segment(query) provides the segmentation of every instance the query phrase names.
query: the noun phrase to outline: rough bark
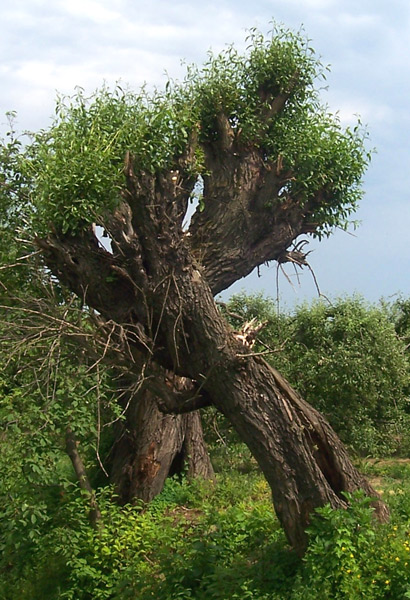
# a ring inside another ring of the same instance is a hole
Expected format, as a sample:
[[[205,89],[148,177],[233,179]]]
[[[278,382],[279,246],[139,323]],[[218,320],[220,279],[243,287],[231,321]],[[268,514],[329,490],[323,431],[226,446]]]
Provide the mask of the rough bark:
[[[187,476],[190,478],[200,478],[210,480],[214,478],[214,473],[204,438],[202,424],[199,411],[196,411],[185,415],[190,418],[186,420],[186,428],[184,442],[182,452],[183,457],[187,465]]]
[[[161,492],[168,476],[182,473],[185,469],[189,476],[213,479],[213,471],[203,435],[199,412],[194,412],[181,415],[163,413],[159,410],[155,396],[147,389],[132,398],[123,398],[122,403],[126,402],[125,420],[117,423],[114,443],[110,453],[110,463],[111,479],[122,504],[133,502],[138,499],[148,502]]]
[[[157,174],[137,172],[130,154],[125,159],[126,184],[118,210],[106,221],[113,248],[112,254],[100,247],[91,230],[74,236],[54,234],[38,242],[47,264],[54,274],[106,318],[120,323],[129,345],[144,357],[147,365],[156,365],[193,380],[193,392],[165,391],[165,404],[195,407],[201,399],[212,403],[226,415],[254,455],[271,487],[275,509],[291,544],[302,554],[307,542],[305,531],[312,510],[329,502],[335,509],[346,505],[342,493],[362,488],[373,498],[376,512],[381,519],[387,518],[387,510],[375,492],[351,463],[344,447],[325,420],[302,400],[274,370],[240,343],[218,311],[213,296],[267,260],[287,261],[295,250],[292,246],[298,236],[316,229],[311,217],[315,207],[326,202],[327,191],[324,187],[303,202],[283,191],[293,172],[283,172],[281,157],[266,163],[262,149],[242,146],[239,133],[232,130],[223,114],[218,121],[219,135],[213,144],[204,145],[207,171],[204,190],[204,210],[195,215],[187,233],[180,228],[193,183],[190,173],[185,171],[186,156],[177,161],[178,178],[174,170]]]
[[[150,346],[151,359],[181,375],[186,376],[199,383],[197,394],[206,393],[217,408],[225,414],[254,455],[271,487],[275,509],[293,547],[302,554],[307,542],[305,531],[312,510],[329,502],[335,508],[345,507],[342,491],[352,491],[362,488],[375,499],[374,505],[381,519],[386,518],[387,511],[375,492],[353,466],[343,445],[322,417],[299,398],[282,378],[258,357],[249,356],[249,349],[239,343],[218,311],[210,289],[190,255],[188,247],[180,237],[178,255],[174,256],[174,250],[170,244],[157,247],[158,257],[144,267],[150,271],[151,283],[145,287],[145,295],[150,295],[149,304],[155,327],[147,319],[143,325],[145,331],[155,331],[156,343]],[[49,245],[57,259],[64,255],[65,240],[53,240]],[[94,298],[93,290],[97,285],[95,271],[84,290],[89,303]],[[147,466],[147,471],[156,469],[155,456],[149,455],[151,461]],[[49,253],[48,264],[52,266],[53,262]],[[136,339],[135,344],[142,350],[140,342]]]

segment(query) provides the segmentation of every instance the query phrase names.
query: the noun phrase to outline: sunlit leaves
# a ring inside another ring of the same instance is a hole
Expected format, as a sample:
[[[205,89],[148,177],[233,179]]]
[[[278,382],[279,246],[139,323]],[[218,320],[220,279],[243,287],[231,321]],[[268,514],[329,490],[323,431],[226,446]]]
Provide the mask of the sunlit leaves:
[[[184,116],[175,106],[168,95],[155,94],[148,96],[143,89],[138,96],[117,86],[113,91],[103,88],[87,99],[80,88],[72,98],[58,98],[55,122],[49,130],[38,133],[28,151],[31,160],[25,164],[32,177],[33,187],[32,198],[36,208],[36,221],[40,229],[50,222],[65,232],[101,219],[104,212],[113,210],[119,199],[119,191],[124,185],[123,167],[126,152],[130,151],[135,158],[137,170],[153,172],[171,166],[175,155],[182,152],[187,135]]]
[[[365,148],[366,132],[360,128],[345,129],[338,118],[322,105],[320,86],[326,71],[303,32],[295,33],[275,24],[273,30],[265,36],[255,29],[249,31],[245,52],[228,45],[220,54],[210,54],[202,67],[188,66],[186,78],[181,82],[168,81],[164,90],[149,92],[143,88],[138,94],[118,86],[113,90],[104,87],[88,98],[80,88],[73,96],[57,99],[55,120],[49,129],[37,133],[26,147],[13,147],[13,152],[0,156],[3,168],[17,190],[17,175],[25,182],[26,204],[32,207],[31,226],[38,233],[45,233],[51,226],[63,232],[75,231],[94,222],[103,223],[105,213],[112,211],[118,203],[124,183],[123,165],[127,150],[135,157],[135,172],[163,173],[175,168],[194,138],[199,140],[185,168],[192,174],[208,173],[205,150],[221,138],[220,115],[227,121],[235,138],[235,151],[239,157],[248,148],[258,148],[267,165],[280,163],[289,176],[278,198],[270,203],[274,211],[280,202],[288,200],[303,207],[316,235],[327,235],[336,227],[346,227],[362,193],[359,183],[370,158]],[[8,163],[13,153],[14,165]]]
[[[353,130],[343,128],[337,115],[332,115],[322,108],[313,111],[308,106],[305,110],[293,115],[292,119],[279,119],[272,125],[271,132],[272,136],[268,143],[270,152],[281,156],[284,171],[288,170],[293,174],[286,187],[284,198],[292,198],[306,207],[311,221],[316,224],[316,236],[328,235],[335,226],[344,227],[348,224],[350,216],[357,208],[358,202],[362,196],[361,179],[370,159],[365,147],[367,133],[364,128],[358,127]]]
[[[215,119],[219,111],[224,111],[234,129],[241,130],[242,138],[258,144],[262,142],[264,126],[262,116],[269,103],[280,94],[287,94],[290,99],[290,104],[294,105],[311,95],[313,82],[324,70],[303,35],[295,34],[283,28],[277,27],[266,38],[256,29],[250,30],[246,52],[242,54],[233,45],[216,55],[210,53],[208,59],[202,67],[191,65],[188,69],[187,83],[191,85],[190,90],[199,106],[204,139],[218,134],[215,128]]]

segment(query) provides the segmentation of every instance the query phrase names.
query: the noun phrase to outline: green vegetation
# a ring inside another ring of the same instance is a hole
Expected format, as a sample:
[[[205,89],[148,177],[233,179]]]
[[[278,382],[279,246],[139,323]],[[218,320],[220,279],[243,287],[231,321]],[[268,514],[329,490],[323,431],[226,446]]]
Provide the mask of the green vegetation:
[[[408,333],[405,320],[407,303],[400,299],[391,304],[370,305],[358,297],[337,299],[333,302],[319,301],[297,307],[293,313],[278,315],[274,302],[260,295],[248,296],[243,294],[232,298],[226,309],[238,315],[242,319],[231,318],[233,324],[255,317],[262,321],[266,321],[266,325],[259,335],[260,343],[256,347],[258,351],[275,350],[266,355],[266,359],[285,375],[292,385],[312,405],[324,414],[344,442],[360,455],[385,456],[389,454],[409,455],[410,441],[408,434],[410,422],[409,385],[409,358],[406,337]]]
[[[68,362],[60,364],[54,402],[45,407],[38,392],[29,396],[23,393],[31,372],[10,374],[9,383],[3,374],[1,416],[6,428],[2,436],[1,469],[5,479],[1,490],[0,533],[0,597],[5,600],[70,599],[74,600],[173,599],[325,600],[396,599],[410,597],[410,465],[407,459],[359,459],[359,465],[388,503],[393,517],[387,526],[374,522],[368,498],[357,496],[346,511],[319,508],[309,528],[310,544],[303,560],[290,550],[283,532],[272,511],[269,488],[246,447],[239,443],[225,421],[210,408],[204,415],[205,429],[217,475],[216,482],[170,478],[161,494],[149,505],[117,506],[112,490],[95,470],[96,426],[92,376],[85,371],[75,386]],[[247,318],[253,316],[268,321],[259,341],[261,352],[268,345],[280,350],[270,357],[291,377],[293,372],[301,374],[297,382],[308,396],[314,389],[318,404],[332,416],[331,407],[338,389],[342,408],[335,403],[334,426],[349,435],[345,423],[354,422],[354,415],[363,415],[350,433],[349,442],[362,455],[370,445],[372,456],[398,452],[408,456],[408,440],[403,424],[407,422],[408,357],[405,336],[398,338],[393,325],[398,324],[403,335],[405,301],[390,305],[370,306],[357,298],[335,300],[332,306],[322,303],[299,307],[293,314],[276,315],[274,304],[261,296],[247,297],[241,295],[232,299],[227,310]],[[89,500],[78,488],[62,442],[66,420],[76,425],[81,451],[92,475],[104,524],[92,529],[88,518]],[[107,395],[103,403],[107,412],[109,404]],[[293,344],[282,343],[293,336]]]
[[[24,253],[38,254],[33,271],[56,295],[46,308],[38,288],[22,295],[17,282],[9,281],[2,305],[11,309],[4,318],[9,328],[2,338],[11,337],[19,349],[6,358],[7,367],[20,375],[11,383],[11,397],[23,393],[25,400],[30,382],[34,383],[34,401],[45,418],[45,424],[24,424],[25,418],[7,418],[6,424],[36,442],[37,431],[50,431],[51,424],[56,428],[53,442],[58,449],[66,446],[81,485],[93,495],[87,462],[93,445],[98,458],[102,431],[102,395],[97,402],[98,426],[85,429],[77,414],[76,382],[65,381],[66,364],[82,377],[89,374],[84,389],[84,415],[94,404],[87,405],[89,390],[103,389],[97,367],[117,369],[133,377],[130,388],[155,394],[171,412],[182,412],[197,402],[216,405],[231,421],[258,458],[273,490],[281,521],[294,548],[305,551],[308,512],[302,507],[285,516],[292,503],[285,469],[267,467],[289,459],[295,482],[294,501],[303,505],[305,489],[312,490],[312,508],[332,499],[336,508],[344,503],[315,469],[305,467],[315,463],[319,447],[306,437],[302,451],[299,430],[289,427],[289,411],[277,418],[274,376],[266,364],[245,360],[246,368],[238,371],[234,333],[225,328],[211,297],[267,260],[290,261],[293,243],[302,234],[321,237],[347,224],[362,194],[361,179],[370,158],[366,145],[366,133],[359,125],[346,129],[322,102],[320,90],[326,71],[303,32],[294,33],[276,24],[267,35],[251,29],[243,53],[230,46],[218,54],[210,53],[202,67],[189,66],[182,82],[168,81],[163,90],[132,92],[117,86],[113,91],[104,87],[88,97],[81,88],[71,97],[58,98],[54,118],[49,128],[20,139],[11,128],[0,149],[0,223],[19,261]],[[126,469],[124,460],[149,459],[149,452],[128,449],[143,437],[128,422],[110,457],[118,470],[110,478],[131,490],[140,489],[134,465]],[[201,204],[186,233],[181,226],[190,201],[203,180]],[[43,329],[25,319],[25,333],[16,341],[21,304],[25,316],[43,316]],[[192,389],[182,391],[168,381],[170,368],[191,381]],[[82,329],[72,321],[72,293],[77,299]],[[359,488],[360,475],[344,477],[346,491]],[[40,349],[45,338],[50,344],[42,359],[30,342],[34,339]],[[101,226],[110,243],[109,250],[100,241],[95,225]],[[347,454],[343,454],[344,473],[356,473]],[[20,228],[25,242],[14,244],[14,225]],[[249,408],[251,404],[268,416],[263,423]],[[72,363],[67,338],[83,347],[74,349]],[[0,240],[1,266],[8,261]],[[67,340],[53,344],[50,332]],[[100,347],[83,348],[99,337]],[[63,407],[63,414],[55,419],[57,405]],[[382,519],[385,511],[381,502],[377,513]],[[53,324],[48,313],[60,312]],[[117,395],[118,406],[124,398],[124,390]],[[177,438],[177,425],[167,439]],[[275,446],[265,442],[265,436],[276,440]],[[304,422],[312,418],[306,406]]]
[[[184,301],[208,300],[210,287],[219,291],[266,260],[289,260],[292,244],[301,234],[322,236],[347,225],[361,195],[360,181],[369,159],[361,126],[346,130],[321,104],[316,82],[326,73],[304,36],[277,28],[269,37],[252,30],[244,56],[230,46],[217,56],[210,55],[203,68],[189,67],[185,80],[153,93],[101,89],[87,99],[81,89],[73,97],[59,99],[51,129],[33,134],[24,145],[11,128],[6,142],[0,144],[0,263],[3,277],[0,292],[0,402],[1,440],[0,471],[5,479],[0,489],[0,597],[5,600],[114,600],[129,599],[348,600],[410,597],[410,521],[409,422],[408,301],[370,306],[356,298],[299,307],[293,314],[277,315],[273,303],[261,297],[236,296],[224,309],[236,328],[252,317],[267,322],[253,350],[266,356],[313,405],[324,412],[389,503],[393,516],[389,525],[376,524],[368,498],[360,494],[350,497],[347,510],[318,509],[309,524],[310,542],[303,559],[292,551],[272,510],[270,490],[247,449],[213,408],[205,411],[205,432],[217,473],[216,482],[169,478],[163,492],[151,503],[119,506],[102,463],[110,461],[115,426],[128,408],[117,384],[121,374],[135,375],[135,389],[161,378],[175,356],[193,382],[193,399],[218,375],[219,385],[229,370],[220,369],[221,349],[235,344],[234,336],[221,326],[221,345],[202,354],[204,327],[220,318],[213,306],[196,323],[197,309]],[[273,373],[264,363],[255,361],[256,375],[243,396],[232,394],[232,406],[211,398],[226,414],[241,415],[261,397],[253,386]],[[284,469],[270,468],[272,489],[297,471],[301,433],[288,426],[296,412],[288,412],[280,433],[294,442]],[[304,551],[305,495],[326,482],[318,468],[292,499],[304,510],[289,512],[282,525],[304,518],[296,538]],[[200,175],[205,182],[201,209],[188,238],[180,225]],[[238,355],[234,351],[227,364],[237,391],[248,375],[245,365],[239,380]],[[91,224],[99,223],[110,237],[112,253],[102,249]],[[407,459],[375,462],[375,457],[399,456]],[[313,463],[319,447],[312,442],[308,448]],[[202,356],[206,357],[210,376],[202,375]],[[218,268],[226,253],[235,262]],[[89,518],[96,501],[101,518]],[[251,419],[234,421],[240,432]],[[168,377],[166,395],[175,395]],[[195,352],[194,371],[187,366]],[[269,459],[269,442],[261,447]],[[16,228],[26,241],[16,241]],[[321,498],[332,498],[330,487]]]
[[[74,600],[173,599],[222,600],[316,600],[403,599],[410,596],[410,467],[407,462],[385,461],[362,464],[384,495],[392,511],[392,521],[387,525],[376,525],[368,500],[358,496],[347,511],[334,511],[327,507],[319,509],[310,527],[311,542],[304,559],[299,559],[289,548],[279,525],[272,513],[268,486],[254,466],[250,472],[244,473],[239,455],[247,451],[239,446],[229,472],[219,473],[216,483],[169,479],[163,492],[149,506],[119,507],[112,502],[109,488],[101,492],[98,499],[103,515],[104,527],[97,531],[90,528],[86,514],[86,504],[73,487],[65,489],[40,533],[33,509],[15,521],[13,537],[2,543],[0,597],[6,600],[70,599]]]
[[[311,233],[317,236],[327,235],[337,227],[346,227],[362,195],[361,179],[371,157],[365,146],[367,133],[358,122],[354,128],[343,128],[338,118],[321,101],[318,86],[326,77],[327,67],[323,66],[303,33],[295,33],[276,25],[266,37],[257,30],[250,30],[246,53],[241,53],[231,46],[216,55],[210,54],[203,66],[189,65],[183,82],[168,81],[164,89],[149,93],[144,88],[137,93],[119,86],[113,90],[103,87],[88,97],[80,87],[73,95],[57,99],[53,123],[49,129],[30,134],[24,145],[14,131],[12,113],[8,141],[0,146],[0,209],[4,197],[9,210],[29,215],[27,226],[37,235],[45,235],[51,227],[63,233],[80,231],[94,222],[104,225],[107,217],[119,204],[125,183],[124,159],[128,151],[133,157],[137,175],[159,173],[183,167],[187,178],[208,174],[205,156],[206,147],[221,136],[221,119],[227,119],[226,124],[241,147],[262,149],[265,164],[275,163],[277,172],[285,174],[279,190],[273,190],[266,200],[266,210],[295,197],[301,206],[306,205],[314,226]],[[319,189],[321,196],[311,204]]]

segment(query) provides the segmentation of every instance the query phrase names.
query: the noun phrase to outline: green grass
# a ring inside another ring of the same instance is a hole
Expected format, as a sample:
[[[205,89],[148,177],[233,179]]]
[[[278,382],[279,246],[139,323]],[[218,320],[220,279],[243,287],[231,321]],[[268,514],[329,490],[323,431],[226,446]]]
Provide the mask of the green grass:
[[[105,527],[97,533],[89,528],[81,498],[66,498],[58,514],[53,516],[53,523],[38,541],[31,559],[22,566],[18,548],[3,561],[0,577],[0,598],[6,600],[69,599],[73,600],[182,599],[211,600],[342,600],[410,599],[410,464],[405,461],[368,461],[359,465],[382,493],[391,508],[392,520],[382,527],[374,522],[367,500],[359,496],[352,501],[352,508],[346,511],[333,511],[324,507],[313,520],[310,530],[311,543],[303,561],[291,551],[273,513],[269,487],[247,455],[238,451],[236,466],[231,455],[230,469],[218,473],[216,482],[168,480],[163,493],[148,506],[119,507],[114,504],[107,489],[100,498]]]

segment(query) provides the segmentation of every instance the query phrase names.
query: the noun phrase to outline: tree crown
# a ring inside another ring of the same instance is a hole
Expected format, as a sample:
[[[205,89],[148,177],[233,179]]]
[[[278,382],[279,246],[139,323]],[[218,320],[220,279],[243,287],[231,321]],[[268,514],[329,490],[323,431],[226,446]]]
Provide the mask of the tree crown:
[[[128,151],[132,155],[136,173],[163,173],[178,168],[182,174],[182,185],[200,174],[209,175],[212,167],[208,158],[217,145],[224,145],[224,136],[228,138],[229,150],[236,155],[243,156],[252,149],[257,150],[267,167],[274,165],[277,171],[285,175],[283,184],[266,203],[268,208],[292,202],[309,207],[310,219],[314,224],[314,235],[328,234],[336,225],[345,227],[361,196],[360,181],[370,157],[364,146],[366,135],[359,124],[353,129],[343,128],[337,115],[331,114],[321,102],[317,82],[325,77],[325,70],[304,35],[276,27],[270,35],[264,36],[256,30],[250,30],[247,49],[242,54],[231,45],[217,55],[210,53],[203,67],[189,66],[183,82],[168,81],[164,90],[149,92],[144,88],[136,93],[118,86],[113,90],[104,87],[87,98],[81,88],[71,97],[59,97],[56,103],[56,115],[50,128],[32,135],[30,143],[22,149],[18,169],[30,184],[29,202],[34,208],[32,216],[36,233],[45,234],[50,226],[63,233],[74,232],[94,222],[104,223],[104,215],[117,207],[124,184],[124,157]],[[13,177],[3,163],[3,182]]]

